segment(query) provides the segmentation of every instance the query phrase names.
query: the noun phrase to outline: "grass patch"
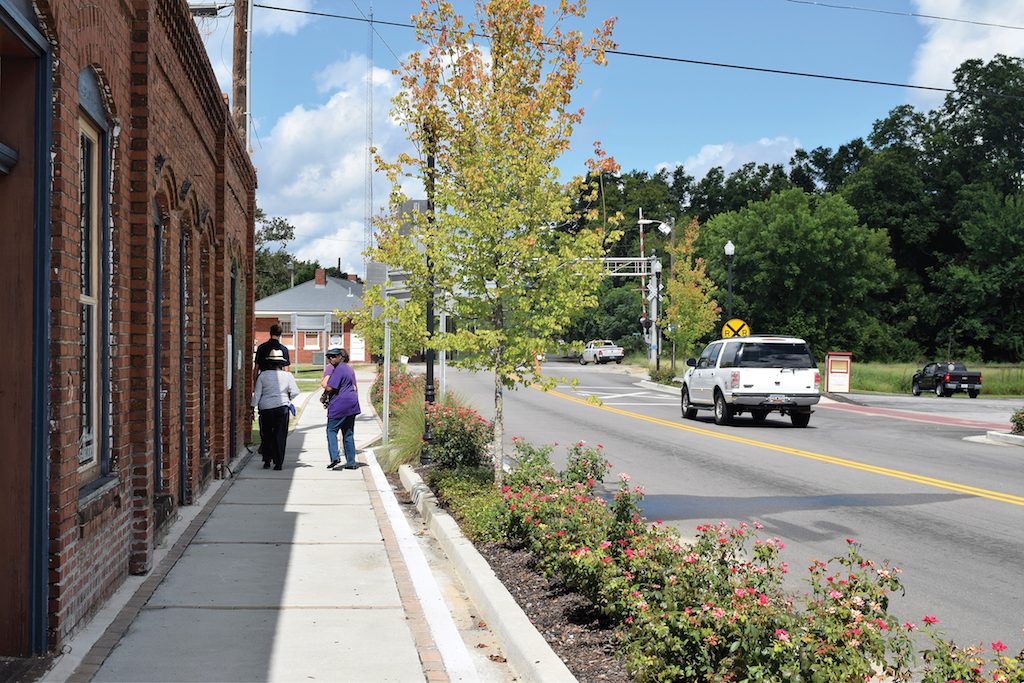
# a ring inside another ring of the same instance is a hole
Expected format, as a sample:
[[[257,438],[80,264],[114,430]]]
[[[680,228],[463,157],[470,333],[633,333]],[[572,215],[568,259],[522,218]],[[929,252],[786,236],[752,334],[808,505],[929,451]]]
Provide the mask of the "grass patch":
[[[911,393],[912,377],[925,364],[897,363],[860,363],[854,362],[851,375],[851,391],[857,391],[906,394]],[[1024,367],[1015,365],[995,364],[968,364],[969,370],[981,372],[983,377],[982,396],[1024,396]],[[824,366],[820,369],[824,374]]]

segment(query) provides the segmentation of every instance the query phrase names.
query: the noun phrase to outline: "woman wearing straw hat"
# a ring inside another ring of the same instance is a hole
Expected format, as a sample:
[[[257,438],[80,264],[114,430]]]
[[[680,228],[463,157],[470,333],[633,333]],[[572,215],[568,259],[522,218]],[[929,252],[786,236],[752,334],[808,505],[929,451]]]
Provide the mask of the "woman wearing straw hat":
[[[292,374],[283,369],[287,361],[281,349],[271,349],[268,353],[267,362],[270,369],[261,372],[257,378],[252,400],[253,410],[259,409],[259,426],[262,446],[263,468],[268,470],[273,462],[274,470],[282,470],[287,438],[291,402],[300,392],[296,382]]]

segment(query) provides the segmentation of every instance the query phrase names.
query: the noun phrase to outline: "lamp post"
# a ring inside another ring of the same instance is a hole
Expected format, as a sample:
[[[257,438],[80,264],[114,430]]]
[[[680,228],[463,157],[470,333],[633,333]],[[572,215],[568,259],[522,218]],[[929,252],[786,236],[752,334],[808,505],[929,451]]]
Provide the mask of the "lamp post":
[[[728,273],[728,310],[727,317],[730,321],[732,318],[732,267],[735,250],[735,246],[729,239],[724,247],[725,256]]]

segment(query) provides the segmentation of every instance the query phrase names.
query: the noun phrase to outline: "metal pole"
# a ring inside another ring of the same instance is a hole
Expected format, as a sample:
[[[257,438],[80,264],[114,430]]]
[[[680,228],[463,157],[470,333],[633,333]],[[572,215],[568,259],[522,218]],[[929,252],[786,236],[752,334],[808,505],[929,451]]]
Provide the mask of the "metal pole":
[[[648,303],[649,317],[652,326],[649,332],[649,336],[650,344],[648,354],[648,362],[653,361],[657,367],[657,333],[656,328],[658,317],[657,275],[654,268],[655,260],[653,256],[650,260],[651,280],[653,295]]]
[[[730,321],[732,318],[732,301],[733,297],[732,290],[732,263],[733,259],[732,255],[727,257],[728,275],[728,313],[727,317]]]
[[[638,208],[639,239],[640,257],[642,260],[645,256],[644,247],[644,228],[642,208]],[[641,274],[641,293],[642,313],[644,309],[644,298],[647,294],[646,287],[646,278],[644,274]],[[649,331],[645,330],[643,332],[645,341],[648,341],[649,335]]]
[[[428,290],[425,307],[426,313],[427,348],[425,354],[426,367],[425,398],[428,407],[434,404],[435,400],[434,379],[434,351],[432,347],[434,332],[434,280],[429,249],[430,245],[427,245],[426,265],[428,276]],[[434,223],[434,167],[435,163],[434,152],[435,137],[428,123],[426,131],[427,173],[425,184],[427,207],[428,235]],[[432,433],[429,420],[425,420],[424,429],[424,442],[420,457],[421,465],[426,465],[430,463],[430,450],[432,439]]]
[[[441,351],[439,358],[440,368],[439,391],[441,399],[443,400],[446,394],[446,351]],[[440,314],[440,326],[442,334],[447,332],[447,313],[443,310]]]
[[[390,372],[391,352],[391,335],[390,322],[386,319],[384,323],[384,360],[382,393],[383,399],[382,419],[383,425],[383,442],[385,446],[389,443],[390,392],[391,382]]]

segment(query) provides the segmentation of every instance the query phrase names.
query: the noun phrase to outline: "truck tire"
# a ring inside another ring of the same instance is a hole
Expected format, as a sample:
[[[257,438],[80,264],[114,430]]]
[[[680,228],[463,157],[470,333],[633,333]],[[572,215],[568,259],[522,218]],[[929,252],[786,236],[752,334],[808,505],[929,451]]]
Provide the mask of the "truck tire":
[[[968,390],[968,394],[971,399],[974,399],[978,397],[979,393],[979,391],[975,390]]]
[[[617,365],[622,363],[622,359],[618,359],[615,361]]]
[[[940,382],[935,385],[935,393],[937,397],[942,397],[946,395],[945,393],[943,384]]]
[[[727,425],[731,422],[733,415],[733,407],[727,404],[722,393],[716,390],[715,395],[714,411],[715,423],[718,425]]]
[[[795,412],[791,413],[791,420],[794,427],[803,428],[808,426],[811,415],[810,410],[805,412]]]
[[[579,364],[583,366],[585,366],[587,363],[583,356],[581,355],[579,359]]]
[[[915,379],[912,384],[912,394],[915,396],[921,396],[921,390],[919,382]]]
[[[685,385],[681,391],[681,414],[684,419],[695,419],[698,410],[691,405],[689,397],[688,389]]]

